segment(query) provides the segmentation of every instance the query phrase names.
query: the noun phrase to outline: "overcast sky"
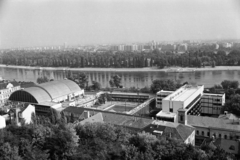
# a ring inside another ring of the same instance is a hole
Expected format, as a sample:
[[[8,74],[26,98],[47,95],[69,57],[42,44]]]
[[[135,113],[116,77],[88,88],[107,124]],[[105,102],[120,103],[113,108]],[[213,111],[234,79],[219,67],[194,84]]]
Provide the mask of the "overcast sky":
[[[99,44],[122,43],[147,42],[152,40],[161,41],[207,39],[240,39],[240,0],[0,0],[0,48],[42,46],[63,45],[65,41],[69,45]]]

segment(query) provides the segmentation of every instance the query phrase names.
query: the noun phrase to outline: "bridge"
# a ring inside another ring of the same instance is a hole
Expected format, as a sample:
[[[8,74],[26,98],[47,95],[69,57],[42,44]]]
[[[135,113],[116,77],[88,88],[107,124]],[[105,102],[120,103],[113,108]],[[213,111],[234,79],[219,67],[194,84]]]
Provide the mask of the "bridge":
[[[149,99],[143,103],[142,103],[138,106],[131,110],[127,112],[127,114],[132,115],[145,114],[149,113],[149,105],[153,100],[154,102],[155,98],[151,98]]]

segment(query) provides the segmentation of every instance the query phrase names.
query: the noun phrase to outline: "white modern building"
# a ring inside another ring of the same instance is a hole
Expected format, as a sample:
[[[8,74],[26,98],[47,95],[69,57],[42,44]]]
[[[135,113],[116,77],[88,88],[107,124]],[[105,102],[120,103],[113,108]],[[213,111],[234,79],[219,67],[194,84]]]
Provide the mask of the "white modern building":
[[[162,111],[161,111],[156,115],[158,119],[163,120],[171,121],[174,122],[178,122],[178,113],[180,110],[184,110],[185,112],[193,115],[196,109],[196,114],[198,114],[200,109],[200,100],[203,94],[204,86],[199,86],[185,85],[173,92],[164,98],[162,100]],[[194,108],[194,111],[190,110]]]
[[[156,106],[158,109],[162,109],[162,100],[166,97],[174,92],[175,91],[166,91],[162,90],[158,92],[157,91],[156,97],[157,95],[156,102]]]
[[[219,94],[203,93],[204,87],[203,85],[197,86],[187,85],[182,86],[182,87],[175,91],[166,91],[162,90],[156,93],[156,108],[161,109],[163,109],[155,116],[159,119],[173,122],[177,122],[182,119],[181,118],[184,115],[180,116],[179,116],[180,114],[189,115],[215,116],[216,118],[221,112],[222,107],[225,103],[225,94]]]

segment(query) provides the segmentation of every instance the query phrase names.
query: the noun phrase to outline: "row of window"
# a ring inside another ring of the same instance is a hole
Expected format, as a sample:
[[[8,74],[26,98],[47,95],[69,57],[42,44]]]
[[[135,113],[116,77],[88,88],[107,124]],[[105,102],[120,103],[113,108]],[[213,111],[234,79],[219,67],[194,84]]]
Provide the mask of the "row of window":
[[[202,110],[211,110],[209,109],[216,110],[221,110],[221,108],[219,107],[208,107],[202,106]]]
[[[238,139],[240,138],[239,136],[234,136],[230,135],[228,138],[228,135],[224,134],[226,135],[219,134],[221,133],[217,134],[213,133],[215,134],[213,134],[215,138],[222,138],[227,139],[231,139],[231,140],[235,138]],[[201,135],[200,133],[197,129],[196,134],[197,135],[206,136],[210,137],[208,136],[210,136],[210,132],[207,132],[207,136],[204,131],[201,132]]]

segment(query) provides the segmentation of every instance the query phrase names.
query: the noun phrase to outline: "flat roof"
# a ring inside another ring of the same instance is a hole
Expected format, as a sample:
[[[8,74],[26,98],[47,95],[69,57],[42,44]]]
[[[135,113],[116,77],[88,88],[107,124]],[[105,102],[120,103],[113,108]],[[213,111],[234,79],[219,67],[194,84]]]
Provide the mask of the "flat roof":
[[[171,100],[178,101],[184,101],[189,98],[192,94],[198,91],[202,86],[191,86],[188,85],[184,86],[180,88],[176,91],[171,94],[165,98],[163,99],[166,100],[170,100],[171,96],[172,97],[174,98]]]
[[[173,93],[175,91],[170,91],[162,90],[158,92],[157,93],[157,94],[164,93]]]
[[[187,115],[188,123],[189,125],[201,127],[210,128],[214,128],[226,130],[230,130],[240,132],[240,128],[239,121],[235,121],[228,119],[215,118],[202,116],[197,116]]]
[[[176,113],[166,112],[161,111],[155,115],[158,117],[161,117],[172,118],[176,117]]]
[[[140,95],[151,96],[149,94],[145,93],[139,93],[135,92],[137,93],[131,92],[108,92],[111,94],[115,94],[128,95]]]
[[[221,94],[209,93],[203,93],[203,96],[221,96],[221,98],[224,94],[225,96],[225,93]]]

